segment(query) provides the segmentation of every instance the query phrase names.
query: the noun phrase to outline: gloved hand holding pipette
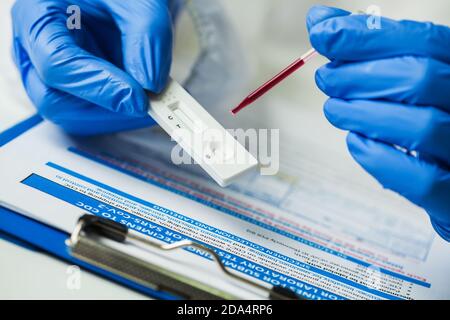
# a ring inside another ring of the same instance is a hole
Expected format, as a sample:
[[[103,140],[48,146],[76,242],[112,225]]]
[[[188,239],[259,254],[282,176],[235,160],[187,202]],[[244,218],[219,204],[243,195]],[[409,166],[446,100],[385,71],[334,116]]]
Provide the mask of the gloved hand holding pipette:
[[[177,10],[176,1],[162,0],[134,0],[131,5],[127,1],[117,0],[76,0],[72,1],[52,0],[17,0],[12,11],[14,30],[14,59],[20,71],[25,89],[41,115],[64,128],[67,132],[82,135],[88,135],[134,129],[155,124],[147,113],[148,100],[144,89],[158,93],[164,88],[168,80],[172,55],[172,13]],[[67,11],[70,4],[80,7],[80,29],[70,30],[67,26],[68,15]]]
[[[367,25],[367,15],[351,15],[348,11],[316,5],[308,13],[307,22],[311,43],[319,53],[329,58],[331,62],[319,69],[316,74],[317,85],[330,98],[325,105],[325,115],[332,124],[341,129],[350,131],[347,142],[350,152],[356,161],[386,188],[397,192],[426,210],[436,231],[445,239],[450,240],[450,28],[431,24],[411,21],[398,21],[382,18],[381,29],[370,29]]]

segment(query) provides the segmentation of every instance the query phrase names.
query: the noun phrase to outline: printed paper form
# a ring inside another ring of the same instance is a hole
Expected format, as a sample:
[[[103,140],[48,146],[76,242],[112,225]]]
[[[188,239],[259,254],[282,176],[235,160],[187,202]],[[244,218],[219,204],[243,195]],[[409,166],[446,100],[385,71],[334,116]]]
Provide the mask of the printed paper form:
[[[359,185],[347,175],[335,168],[324,168],[316,160],[302,155],[301,162],[284,162],[281,174],[275,177],[251,176],[228,189],[218,187],[193,166],[181,170],[172,168],[166,157],[171,147],[166,136],[153,132],[150,140],[148,134],[125,134],[119,137],[101,138],[82,142],[68,139],[50,124],[42,124],[0,150],[0,160],[2,164],[1,178],[0,199],[11,207],[70,232],[81,210],[114,219],[159,241],[170,242],[186,237],[209,244],[219,253],[228,267],[265,282],[289,287],[312,299],[373,299],[448,298],[450,285],[447,272],[450,261],[449,246],[433,234],[421,210],[407,204],[404,200],[390,194],[376,194],[369,186]],[[198,253],[184,252],[189,263],[215,269],[214,264]]]

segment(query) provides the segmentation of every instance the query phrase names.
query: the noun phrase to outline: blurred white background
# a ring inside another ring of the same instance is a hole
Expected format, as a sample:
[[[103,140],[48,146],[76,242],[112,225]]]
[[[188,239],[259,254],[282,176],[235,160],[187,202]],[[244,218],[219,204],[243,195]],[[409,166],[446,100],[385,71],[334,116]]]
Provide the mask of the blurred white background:
[[[222,2],[239,36],[250,69],[250,79],[247,87],[242,87],[228,103],[236,103],[252,89],[283,68],[309,48],[309,44],[305,25],[305,16],[309,7],[314,4],[322,4],[341,7],[350,11],[364,10],[370,5],[380,6],[382,15],[400,19],[415,19],[450,25],[450,3],[446,0],[405,0],[353,1],[271,0],[223,0]],[[319,58],[286,81],[254,106],[255,111],[245,110],[239,117],[239,122],[245,126],[255,125],[260,126],[270,125],[275,128],[283,128],[283,134],[294,136],[300,133],[316,137],[322,148],[331,148],[345,155],[346,149],[342,133],[331,127],[323,117],[321,107],[325,98],[314,85],[314,70],[327,60]],[[70,292],[65,288],[66,274],[66,265],[43,255],[21,249],[4,241],[0,241],[0,298],[137,298],[141,296],[87,274],[84,278],[84,289],[77,292]],[[10,57],[11,31],[10,9],[14,0],[0,0],[0,131],[35,112],[22,88],[21,82]],[[190,28],[182,26],[190,24],[184,16],[177,31],[177,46],[175,56],[175,64],[193,51],[195,41]],[[218,117],[226,113],[225,109],[212,111]],[[224,122],[229,122],[230,118],[218,119]],[[349,158],[349,165],[354,165]]]

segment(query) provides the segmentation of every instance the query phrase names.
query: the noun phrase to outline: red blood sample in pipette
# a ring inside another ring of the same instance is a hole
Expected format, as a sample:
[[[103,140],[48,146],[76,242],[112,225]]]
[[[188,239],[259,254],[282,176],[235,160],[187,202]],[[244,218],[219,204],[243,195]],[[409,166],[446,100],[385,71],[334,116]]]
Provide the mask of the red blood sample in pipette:
[[[277,85],[291,74],[296,71],[304,65],[313,57],[318,54],[314,49],[310,49],[307,53],[295,61],[271,79],[254,91],[243,100],[238,106],[231,110],[232,115],[236,115],[240,111],[254,102]]]

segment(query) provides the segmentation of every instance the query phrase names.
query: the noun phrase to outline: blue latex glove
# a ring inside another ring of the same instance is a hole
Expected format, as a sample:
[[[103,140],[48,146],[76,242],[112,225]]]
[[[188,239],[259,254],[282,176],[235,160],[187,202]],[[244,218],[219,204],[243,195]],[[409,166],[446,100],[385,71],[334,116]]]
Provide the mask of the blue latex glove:
[[[311,44],[322,54],[332,61],[318,70],[316,76],[317,85],[330,98],[325,105],[325,115],[332,124],[341,129],[350,131],[347,142],[350,152],[356,161],[385,187],[395,191],[426,210],[436,231],[445,239],[450,240],[450,28],[431,24],[411,21],[396,21],[382,18],[380,30],[367,28],[367,15],[352,15],[348,11],[321,6],[311,8],[307,18]]]
[[[17,0],[12,10],[13,28],[14,34],[13,53],[15,61],[21,73],[22,81],[29,96],[41,115],[64,128],[67,132],[79,135],[88,135],[113,132],[139,128],[154,124],[153,120],[147,115],[148,103],[144,89],[159,93],[167,83],[172,57],[172,27],[171,2],[167,0],[135,0],[131,1],[117,0]],[[70,15],[66,11],[70,5],[78,5],[81,10],[81,30],[69,30],[66,23]]]

